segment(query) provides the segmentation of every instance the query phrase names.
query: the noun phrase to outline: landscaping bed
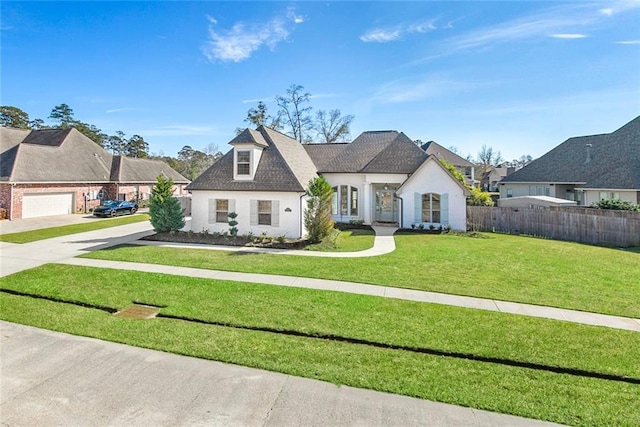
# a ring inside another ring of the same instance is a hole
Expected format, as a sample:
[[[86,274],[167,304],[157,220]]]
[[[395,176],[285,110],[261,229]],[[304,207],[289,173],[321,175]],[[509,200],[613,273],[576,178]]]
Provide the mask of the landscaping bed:
[[[282,236],[274,237],[264,235],[260,236],[248,235],[240,235],[232,236],[226,233],[196,233],[189,231],[180,231],[176,232],[163,232],[143,237],[142,240],[172,242],[173,243],[187,243],[217,245],[230,246],[253,247],[281,249],[303,249],[310,245],[310,241],[303,239],[289,239]]]

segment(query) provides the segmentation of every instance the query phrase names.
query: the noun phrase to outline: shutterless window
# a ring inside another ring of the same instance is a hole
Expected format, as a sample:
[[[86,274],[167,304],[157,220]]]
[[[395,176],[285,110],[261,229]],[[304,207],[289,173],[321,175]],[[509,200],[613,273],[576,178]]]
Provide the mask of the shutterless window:
[[[229,205],[229,201],[225,199],[216,199],[216,223],[227,223],[228,221]]]
[[[338,213],[338,188],[337,186],[332,188],[333,189],[332,204],[332,215],[337,215]]]
[[[237,151],[237,175],[250,175],[250,151]]]
[[[258,201],[258,225],[271,225],[272,221],[272,215],[271,210],[272,206],[271,201]]]
[[[348,186],[344,185],[340,186],[340,215],[348,215]]]
[[[357,216],[358,214],[358,189],[355,187],[350,187],[351,199],[351,201],[350,212],[352,216]]]

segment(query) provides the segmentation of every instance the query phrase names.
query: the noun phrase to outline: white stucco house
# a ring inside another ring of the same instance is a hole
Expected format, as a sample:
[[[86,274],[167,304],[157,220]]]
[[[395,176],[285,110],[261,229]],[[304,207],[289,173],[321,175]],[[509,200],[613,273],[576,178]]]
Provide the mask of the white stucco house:
[[[229,142],[233,148],[187,187],[192,194],[192,231],[224,232],[229,230],[228,212],[237,212],[238,232],[297,238],[306,234],[303,221],[306,204],[306,191],[310,180],[321,174],[334,188],[333,218],[338,222],[361,221],[365,224],[388,223],[404,227],[420,224],[466,230],[466,198],[469,192],[440,162],[435,156],[427,154],[403,133],[395,131],[380,131],[364,132],[351,143],[317,144],[303,144],[277,131],[261,126],[256,130],[246,129]]]

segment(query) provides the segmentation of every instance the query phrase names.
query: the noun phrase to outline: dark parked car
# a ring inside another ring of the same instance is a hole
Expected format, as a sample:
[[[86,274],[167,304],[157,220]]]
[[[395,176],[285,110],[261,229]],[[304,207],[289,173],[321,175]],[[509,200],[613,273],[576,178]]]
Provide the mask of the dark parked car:
[[[136,203],[127,201],[103,201],[100,206],[96,207],[93,211],[93,215],[98,216],[105,217],[121,215],[128,214],[134,214],[138,210],[138,206]]]

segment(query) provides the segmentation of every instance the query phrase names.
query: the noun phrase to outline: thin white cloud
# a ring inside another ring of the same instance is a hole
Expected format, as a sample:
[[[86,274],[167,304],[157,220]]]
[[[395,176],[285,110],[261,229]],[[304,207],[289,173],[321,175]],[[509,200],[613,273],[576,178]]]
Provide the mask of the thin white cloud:
[[[551,34],[549,37],[561,39],[580,39],[588,37],[588,36],[584,34],[570,33],[559,33],[557,34]]]
[[[366,43],[369,42],[374,42],[383,43],[401,40],[405,34],[420,33],[424,33],[435,30],[438,28],[435,23],[435,20],[429,20],[408,24],[404,24],[383,28],[377,28],[369,30],[360,36],[360,40]]]
[[[399,40],[401,36],[401,31],[398,29],[374,29],[360,36],[360,40],[364,42],[373,42],[384,43]]]
[[[559,38],[582,38],[584,29],[588,29],[615,14],[640,6],[640,1],[612,3],[611,7],[597,9],[595,4],[587,3],[570,3],[565,5],[548,8],[532,14],[473,31],[449,39],[445,45],[446,53],[450,54],[458,51],[488,47],[501,43],[516,42],[545,38],[549,36]]]
[[[138,110],[136,108],[130,107],[124,107],[120,108],[117,108],[105,110],[107,114],[118,113],[132,111]]]
[[[628,40],[624,41],[619,41],[615,42],[616,44],[627,45],[638,45],[640,44],[640,40]]]
[[[170,126],[166,126],[153,128],[139,131],[139,134],[151,137],[176,136],[205,135],[211,134],[213,131],[212,127],[185,125],[174,125]]]
[[[287,17],[288,19],[296,24],[300,24],[304,22],[304,17],[295,13],[295,8],[291,6],[287,10]]]
[[[285,17],[277,16],[266,22],[238,22],[229,29],[219,31],[214,28],[219,21],[207,14],[207,19],[209,23],[209,40],[201,50],[210,62],[220,61],[225,62],[240,62],[249,58],[256,51],[264,46],[272,50],[279,43],[287,40],[290,34],[289,23],[301,23],[305,20],[296,14],[293,9],[289,7]]]
[[[396,80],[388,82],[380,86],[368,101],[375,104],[395,104],[422,101],[464,91],[477,87],[480,83],[471,83],[444,78],[440,76],[425,76],[420,80]]]

